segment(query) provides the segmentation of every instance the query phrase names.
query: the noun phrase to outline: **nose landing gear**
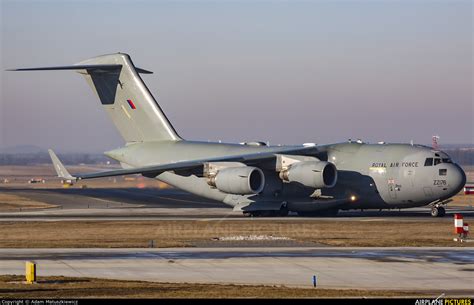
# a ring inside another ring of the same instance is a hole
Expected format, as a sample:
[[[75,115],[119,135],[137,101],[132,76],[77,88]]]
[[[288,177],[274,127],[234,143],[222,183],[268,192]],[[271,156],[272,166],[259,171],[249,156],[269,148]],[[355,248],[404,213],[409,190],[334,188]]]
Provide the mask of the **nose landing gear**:
[[[441,217],[445,216],[446,212],[445,207],[452,199],[447,199],[449,200],[437,201],[436,201],[430,204],[431,208],[431,216],[436,217]]]
[[[431,216],[436,217],[441,217],[445,216],[446,212],[444,207],[440,206],[436,207],[437,206],[433,206],[431,210]]]

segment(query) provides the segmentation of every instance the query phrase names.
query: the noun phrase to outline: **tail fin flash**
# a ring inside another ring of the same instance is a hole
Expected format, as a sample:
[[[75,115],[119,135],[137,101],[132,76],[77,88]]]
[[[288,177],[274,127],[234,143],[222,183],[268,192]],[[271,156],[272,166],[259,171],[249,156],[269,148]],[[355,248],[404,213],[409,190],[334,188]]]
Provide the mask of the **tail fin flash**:
[[[119,132],[127,143],[170,140],[174,141],[181,140],[171,124],[141,78],[139,73],[149,74],[153,72],[135,67],[129,55],[121,53],[104,55],[89,59],[72,66],[51,67],[24,69],[18,69],[14,71],[57,70],[75,70],[83,76],[100,99],[101,103],[111,118]]]

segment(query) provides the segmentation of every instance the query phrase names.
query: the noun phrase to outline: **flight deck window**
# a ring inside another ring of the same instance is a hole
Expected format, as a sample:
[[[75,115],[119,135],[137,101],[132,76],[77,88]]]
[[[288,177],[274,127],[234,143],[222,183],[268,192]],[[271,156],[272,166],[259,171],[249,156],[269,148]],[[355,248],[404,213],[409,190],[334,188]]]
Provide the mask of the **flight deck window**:
[[[442,161],[444,163],[452,163],[451,159],[447,158],[443,158]]]
[[[446,176],[447,174],[447,169],[439,169],[439,175],[442,176]]]
[[[425,161],[424,167],[425,166],[432,166],[433,164],[433,158],[427,158]]]
[[[434,165],[437,165],[441,163],[441,159],[439,158],[435,158],[434,161]]]

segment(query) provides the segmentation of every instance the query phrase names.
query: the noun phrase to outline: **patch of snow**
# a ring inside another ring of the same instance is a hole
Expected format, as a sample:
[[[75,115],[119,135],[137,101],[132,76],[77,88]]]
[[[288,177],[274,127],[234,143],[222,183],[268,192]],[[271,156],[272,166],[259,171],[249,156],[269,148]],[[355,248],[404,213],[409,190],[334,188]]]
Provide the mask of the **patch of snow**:
[[[224,241],[253,241],[272,240],[290,240],[290,238],[286,237],[275,236],[269,235],[249,235],[247,236],[234,236],[218,237],[213,239],[213,240]]]

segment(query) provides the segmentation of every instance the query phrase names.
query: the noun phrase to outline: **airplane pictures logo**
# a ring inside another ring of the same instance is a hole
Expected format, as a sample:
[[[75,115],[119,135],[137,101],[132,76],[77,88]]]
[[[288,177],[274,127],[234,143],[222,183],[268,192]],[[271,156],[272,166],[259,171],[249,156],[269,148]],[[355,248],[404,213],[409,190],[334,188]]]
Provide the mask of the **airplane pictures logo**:
[[[439,297],[436,299],[418,299],[415,301],[415,305],[472,305],[472,299],[468,298],[445,299]]]

